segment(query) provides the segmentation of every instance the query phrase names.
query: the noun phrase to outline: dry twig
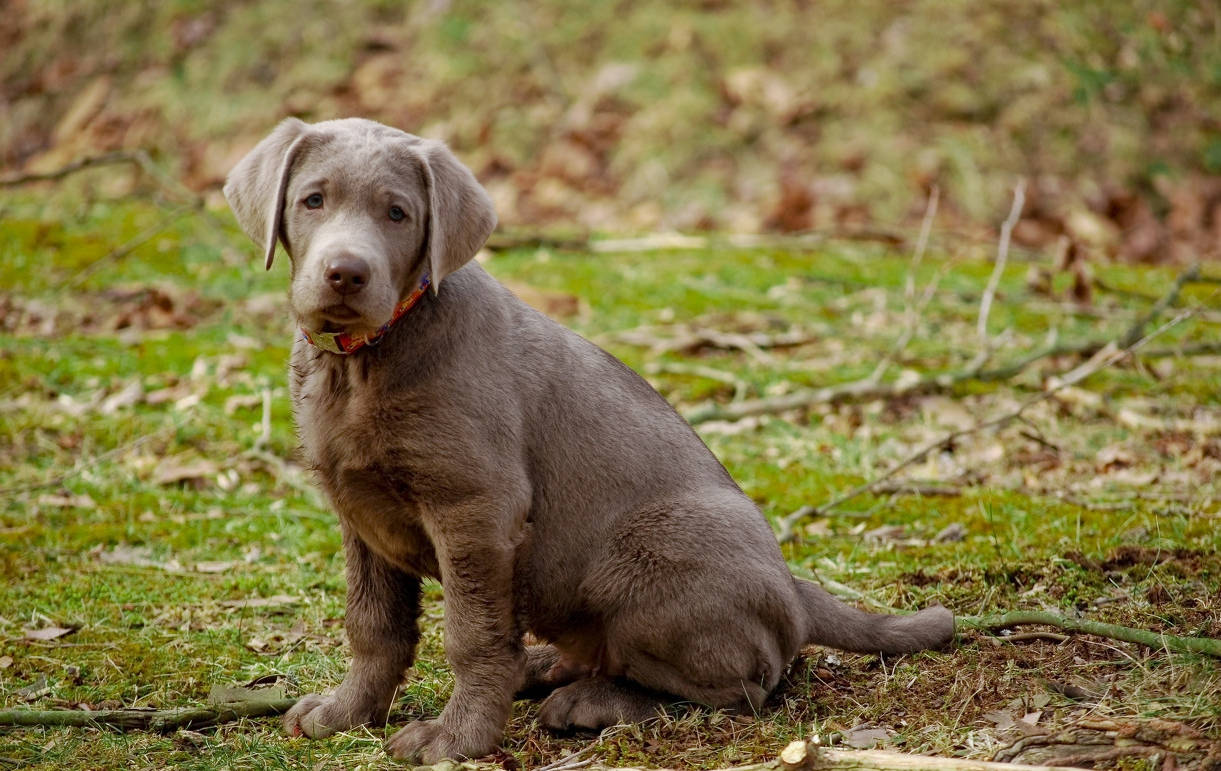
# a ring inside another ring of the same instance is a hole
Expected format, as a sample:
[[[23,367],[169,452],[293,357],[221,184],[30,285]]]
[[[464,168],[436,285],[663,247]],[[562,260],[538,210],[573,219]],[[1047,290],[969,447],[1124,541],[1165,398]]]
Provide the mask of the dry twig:
[[[277,700],[241,702],[205,707],[163,710],[125,709],[92,711],[80,710],[34,710],[24,709],[0,710],[0,726],[109,726],[125,730],[144,730],[163,733],[183,728],[195,728],[247,718],[283,714],[295,703],[297,699],[279,699]]]
[[[1002,225],[999,239],[995,266],[981,299],[980,308],[977,324],[977,333],[983,350],[987,350],[990,346],[987,327],[990,311],[999,282],[1007,263],[1011,234],[1020,216],[1025,200],[1025,181],[1021,179],[1015,187],[1012,206],[1008,216]]]
[[[1189,317],[1192,313],[1187,310],[1147,335],[1121,348],[1112,341],[1087,362],[1064,375],[1049,382],[1046,388],[1021,403],[1018,407],[990,420],[976,423],[968,428],[955,430],[924,446],[904,459],[880,477],[851,489],[819,507],[804,506],[781,520],[778,538],[782,543],[796,538],[795,524],[808,517],[822,514],[845,502],[870,491],[883,482],[890,479],[904,469],[921,461],[934,451],[951,446],[961,438],[987,430],[1001,427],[1019,419],[1032,406],[1081,381],[1100,370],[1116,363],[1152,339]]]
[[[86,170],[111,165],[131,164],[136,166],[168,193],[189,202],[196,208],[202,208],[204,204],[203,198],[160,169],[145,149],[136,149],[115,151],[79,159],[51,171],[20,174],[0,179],[0,188],[17,187],[40,182],[61,180],[73,174]]]

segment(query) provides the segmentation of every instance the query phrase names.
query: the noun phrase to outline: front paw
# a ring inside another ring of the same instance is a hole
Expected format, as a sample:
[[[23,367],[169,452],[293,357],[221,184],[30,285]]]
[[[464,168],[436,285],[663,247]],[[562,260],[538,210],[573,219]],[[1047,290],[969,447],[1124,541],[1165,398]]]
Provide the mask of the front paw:
[[[386,749],[392,757],[414,763],[430,765],[445,759],[462,760],[481,757],[490,753],[495,749],[498,739],[479,738],[480,731],[460,732],[451,731],[438,719],[413,721],[393,735],[387,742]]]
[[[372,721],[373,717],[368,708],[361,708],[350,703],[337,693],[326,696],[311,694],[300,699],[284,716],[282,720],[285,731],[291,736],[304,735],[313,739],[320,739],[328,737],[337,732],[346,730]]]

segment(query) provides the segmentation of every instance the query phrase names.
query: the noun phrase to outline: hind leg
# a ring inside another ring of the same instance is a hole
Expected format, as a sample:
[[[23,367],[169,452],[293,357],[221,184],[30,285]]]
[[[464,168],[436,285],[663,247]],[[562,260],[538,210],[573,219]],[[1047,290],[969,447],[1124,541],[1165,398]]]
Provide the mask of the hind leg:
[[[763,647],[745,641],[741,636],[696,633],[665,647],[666,657],[656,655],[644,645],[637,647],[615,646],[622,676],[613,678],[601,676],[582,679],[554,690],[541,707],[540,720],[545,727],[559,732],[577,729],[597,730],[609,725],[641,721],[656,716],[660,707],[673,701],[690,701],[710,707],[753,712],[760,708],[778,681],[785,662]]]
[[[698,703],[708,707],[753,712],[761,708],[768,695],[778,682],[781,667],[762,661],[765,657],[752,647],[734,650],[730,649],[691,656],[678,655],[674,661],[661,658],[643,649],[625,651],[625,677],[645,688],[673,695],[681,700]]]
[[[643,721],[657,716],[666,699],[663,695],[648,691],[629,681],[598,676],[584,679],[556,689],[542,704],[538,718],[543,726],[553,731],[564,732],[575,730],[597,731],[606,726]]]
[[[565,660],[556,646],[545,644],[526,645],[526,658],[524,682],[515,695],[515,699],[535,699],[542,698],[556,689],[590,675],[588,666],[575,665]]]

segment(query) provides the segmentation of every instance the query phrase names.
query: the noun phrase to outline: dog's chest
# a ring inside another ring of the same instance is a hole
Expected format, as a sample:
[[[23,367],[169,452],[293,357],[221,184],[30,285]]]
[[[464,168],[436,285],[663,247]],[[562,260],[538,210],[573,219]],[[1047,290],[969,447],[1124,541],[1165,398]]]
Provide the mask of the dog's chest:
[[[295,367],[293,382],[294,411],[304,454],[336,511],[350,531],[381,556],[406,571],[419,575],[436,576],[437,568],[433,546],[420,520],[418,498],[412,484],[411,458],[415,455],[405,437],[412,421],[398,408],[392,418],[384,414],[387,408],[382,390],[348,372],[331,367],[316,367],[310,370]]]

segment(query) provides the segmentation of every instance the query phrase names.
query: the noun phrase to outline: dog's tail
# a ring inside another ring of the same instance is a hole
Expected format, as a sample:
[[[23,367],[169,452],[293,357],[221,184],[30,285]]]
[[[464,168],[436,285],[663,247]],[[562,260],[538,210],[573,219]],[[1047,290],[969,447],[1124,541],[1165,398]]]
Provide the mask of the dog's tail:
[[[954,635],[954,619],[950,611],[939,605],[930,607],[910,615],[895,615],[868,613],[839,602],[818,585],[802,579],[794,578],[807,619],[805,643],[824,645],[844,650],[860,652],[898,654],[939,647],[951,640]]]

